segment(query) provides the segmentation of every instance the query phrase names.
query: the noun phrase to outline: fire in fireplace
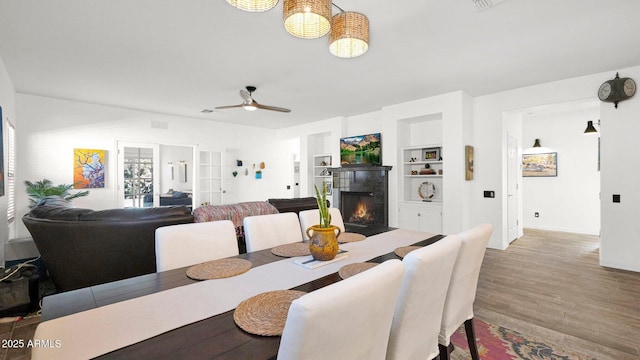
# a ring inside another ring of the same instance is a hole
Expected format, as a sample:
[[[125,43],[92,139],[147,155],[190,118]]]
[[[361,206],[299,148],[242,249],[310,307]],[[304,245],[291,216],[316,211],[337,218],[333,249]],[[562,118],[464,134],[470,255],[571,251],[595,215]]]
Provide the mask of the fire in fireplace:
[[[347,223],[359,225],[370,225],[376,223],[376,212],[374,202],[374,198],[372,193],[366,193],[342,192],[344,216]]]

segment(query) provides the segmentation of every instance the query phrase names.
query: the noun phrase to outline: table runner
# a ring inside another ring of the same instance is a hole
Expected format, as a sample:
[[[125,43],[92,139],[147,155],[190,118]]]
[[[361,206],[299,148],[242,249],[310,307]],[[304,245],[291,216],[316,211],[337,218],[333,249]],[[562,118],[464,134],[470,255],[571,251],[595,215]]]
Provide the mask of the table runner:
[[[338,271],[345,264],[366,261],[381,255],[392,252],[395,248],[412,244],[436,235],[428,233],[402,229],[398,229],[369,237],[364,241],[353,243],[341,244],[341,248],[349,251],[349,256],[342,260],[316,269],[310,270],[292,263],[296,258],[285,259],[253,268],[248,272],[234,277],[200,282],[81,312],[41,323],[36,330],[34,338],[42,346],[32,347],[32,359],[81,359],[94,357],[137,343],[166,332],[234,309],[241,301],[267,291],[290,289]]]

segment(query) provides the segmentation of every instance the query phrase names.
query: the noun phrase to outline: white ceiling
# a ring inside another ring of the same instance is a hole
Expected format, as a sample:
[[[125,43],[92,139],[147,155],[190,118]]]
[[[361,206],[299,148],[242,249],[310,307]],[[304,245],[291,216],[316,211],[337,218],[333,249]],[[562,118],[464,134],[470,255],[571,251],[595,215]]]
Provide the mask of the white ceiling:
[[[341,8],[365,13],[370,21],[370,49],[364,56],[350,60],[337,58],[328,53],[327,38],[301,40],[288,34],[282,26],[282,2],[266,13],[248,13],[236,9],[223,0],[0,0],[0,55],[18,92],[268,128],[279,128],[328,118],[366,113],[388,105],[458,90],[477,96],[555,80],[608,71],[640,64],[640,0],[510,0],[486,10],[478,10],[471,0],[334,0]],[[203,115],[200,110],[242,102],[238,92],[246,85],[258,86],[253,98],[262,104],[291,108],[291,113],[229,109]]]

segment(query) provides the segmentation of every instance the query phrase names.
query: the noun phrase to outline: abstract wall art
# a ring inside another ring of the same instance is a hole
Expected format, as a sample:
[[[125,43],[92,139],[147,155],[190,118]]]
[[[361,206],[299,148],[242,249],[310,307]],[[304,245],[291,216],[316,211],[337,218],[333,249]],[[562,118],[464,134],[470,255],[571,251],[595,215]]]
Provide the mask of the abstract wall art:
[[[105,150],[87,149],[76,148],[74,151],[74,189],[95,188],[105,188]]]

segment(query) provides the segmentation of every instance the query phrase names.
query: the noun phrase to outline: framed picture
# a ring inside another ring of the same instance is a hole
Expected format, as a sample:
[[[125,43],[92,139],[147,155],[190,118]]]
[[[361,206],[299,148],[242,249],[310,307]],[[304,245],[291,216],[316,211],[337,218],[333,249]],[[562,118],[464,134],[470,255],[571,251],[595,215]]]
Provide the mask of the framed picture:
[[[473,180],[473,174],[474,150],[473,146],[466,145],[465,148],[465,180],[468,181]]]
[[[523,168],[523,177],[553,177],[557,176],[557,152],[551,153],[527,154],[523,154],[523,160],[522,164]]]
[[[327,180],[323,181],[323,185],[326,190],[326,194],[328,195],[332,195],[333,186],[332,185],[332,181],[325,181]]]
[[[440,149],[439,147],[437,148],[427,148],[423,149],[423,160],[426,161],[436,161],[440,160]]]
[[[74,189],[95,188],[105,188],[105,150],[87,149],[76,148],[74,151],[73,168],[74,166]]]

